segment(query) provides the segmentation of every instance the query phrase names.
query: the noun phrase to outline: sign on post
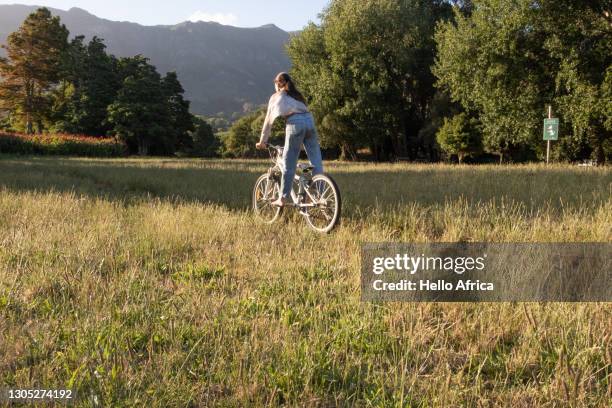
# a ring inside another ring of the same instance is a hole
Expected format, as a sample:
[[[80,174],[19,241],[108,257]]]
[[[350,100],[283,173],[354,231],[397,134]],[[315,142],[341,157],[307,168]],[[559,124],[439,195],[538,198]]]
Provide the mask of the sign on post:
[[[554,141],[558,140],[559,130],[559,118],[548,118],[544,119],[544,123],[543,136],[544,140],[554,140]]]

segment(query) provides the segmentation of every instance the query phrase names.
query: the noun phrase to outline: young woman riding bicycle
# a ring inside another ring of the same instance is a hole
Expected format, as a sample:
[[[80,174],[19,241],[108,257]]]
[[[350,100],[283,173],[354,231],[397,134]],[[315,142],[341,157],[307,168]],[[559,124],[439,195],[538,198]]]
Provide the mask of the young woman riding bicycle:
[[[291,77],[286,72],[281,72],[276,77],[274,81],[276,93],[271,96],[261,134],[260,141],[255,145],[259,149],[266,149],[272,126],[275,119],[280,116],[287,118],[286,127],[285,144],[282,159],[281,195],[272,205],[281,207],[292,202],[291,193],[292,185],[300,152],[303,145],[313,167],[312,175],[323,174],[323,165],[320,145],[312,114],[308,110],[305,99],[297,89]]]

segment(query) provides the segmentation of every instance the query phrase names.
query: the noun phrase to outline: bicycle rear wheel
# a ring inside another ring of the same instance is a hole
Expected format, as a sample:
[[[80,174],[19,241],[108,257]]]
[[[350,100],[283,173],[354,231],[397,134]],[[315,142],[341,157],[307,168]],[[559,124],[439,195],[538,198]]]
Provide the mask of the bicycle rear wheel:
[[[313,177],[307,193],[308,197],[315,205],[307,209],[305,213],[306,220],[309,226],[315,230],[322,233],[327,233],[334,229],[339,223],[341,214],[341,198],[339,189],[336,183],[330,176],[324,174],[320,174]]]
[[[282,212],[282,207],[274,206],[270,204],[280,196],[280,183],[267,173],[259,177],[255,184],[252,195],[252,207],[257,217],[266,223],[271,224],[275,222],[280,216]]]

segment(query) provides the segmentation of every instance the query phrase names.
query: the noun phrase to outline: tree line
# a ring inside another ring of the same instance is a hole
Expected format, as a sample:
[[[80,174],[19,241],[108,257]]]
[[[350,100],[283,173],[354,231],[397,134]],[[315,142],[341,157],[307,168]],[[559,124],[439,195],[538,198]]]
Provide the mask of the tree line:
[[[53,16],[47,8],[41,8],[28,16],[17,31],[9,35],[5,49],[8,57],[0,59],[0,107],[5,113],[0,125],[5,130],[27,133],[58,132],[96,136],[113,135],[125,142],[131,153],[165,155],[183,152],[201,155],[206,153],[213,136],[212,127],[189,112],[189,101],[185,100],[183,87],[174,71],[162,76],[146,57],[140,56],[118,58],[107,53],[103,40],[94,36],[87,44],[82,35],[69,40],[69,32],[58,16]]]
[[[292,62],[292,73],[313,111],[326,154],[351,159],[367,156],[376,160],[400,159],[430,161],[446,159],[481,161],[491,159],[517,161],[542,159],[546,147],[542,140],[542,122],[549,104],[560,121],[560,140],[553,143],[552,158],[571,162],[592,158],[603,164],[612,157],[612,12],[607,1],[497,0],[332,0],[322,13],[320,24],[311,23],[292,37],[286,48]],[[235,121],[228,131],[216,134],[206,121],[189,114],[189,104],[175,72],[161,76],[145,57],[117,58],[107,53],[103,41],[95,36],[87,45],[80,36],[68,41],[68,30],[44,8],[29,16],[18,31],[8,36],[7,58],[0,61],[0,106],[9,114],[0,121],[0,127],[31,133],[49,131],[97,135],[114,135],[126,142],[133,154],[171,154],[178,151],[205,156],[255,157],[254,144],[259,135],[264,114],[260,109]],[[275,125],[276,142],[282,142],[282,122]],[[217,130],[226,128],[228,123],[215,124]]]
[[[320,24],[311,23],[290,41],[288,48],[294,74],[314,113],[324,146],[339,148],[345,158],[355,158],[364,148],[379,160],[394,158],[435,161],[443,157],[476,158],[495,155],[501,160],[525,160],[541,158],[543,154],[542,125],[548,103],[560,119],[561,139],[552,145],[555,159],[573,161],[592,158],[602,163],[610,160],[612,153],[612,12],[607,1],[504,0],[442,1],[404,0],[333,0],[322,13]]]

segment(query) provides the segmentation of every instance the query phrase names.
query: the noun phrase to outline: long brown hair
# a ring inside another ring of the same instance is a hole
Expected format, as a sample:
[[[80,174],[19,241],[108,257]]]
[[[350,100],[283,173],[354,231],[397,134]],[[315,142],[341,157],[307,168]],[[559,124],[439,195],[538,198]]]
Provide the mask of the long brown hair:
[[[303,96],[298,90],[289,74],[285,72],[281,72],[276,76],[275,81],[279,86],[280,88],[285,90],[289,96],[305,104],[306,104],[306,100]]]

